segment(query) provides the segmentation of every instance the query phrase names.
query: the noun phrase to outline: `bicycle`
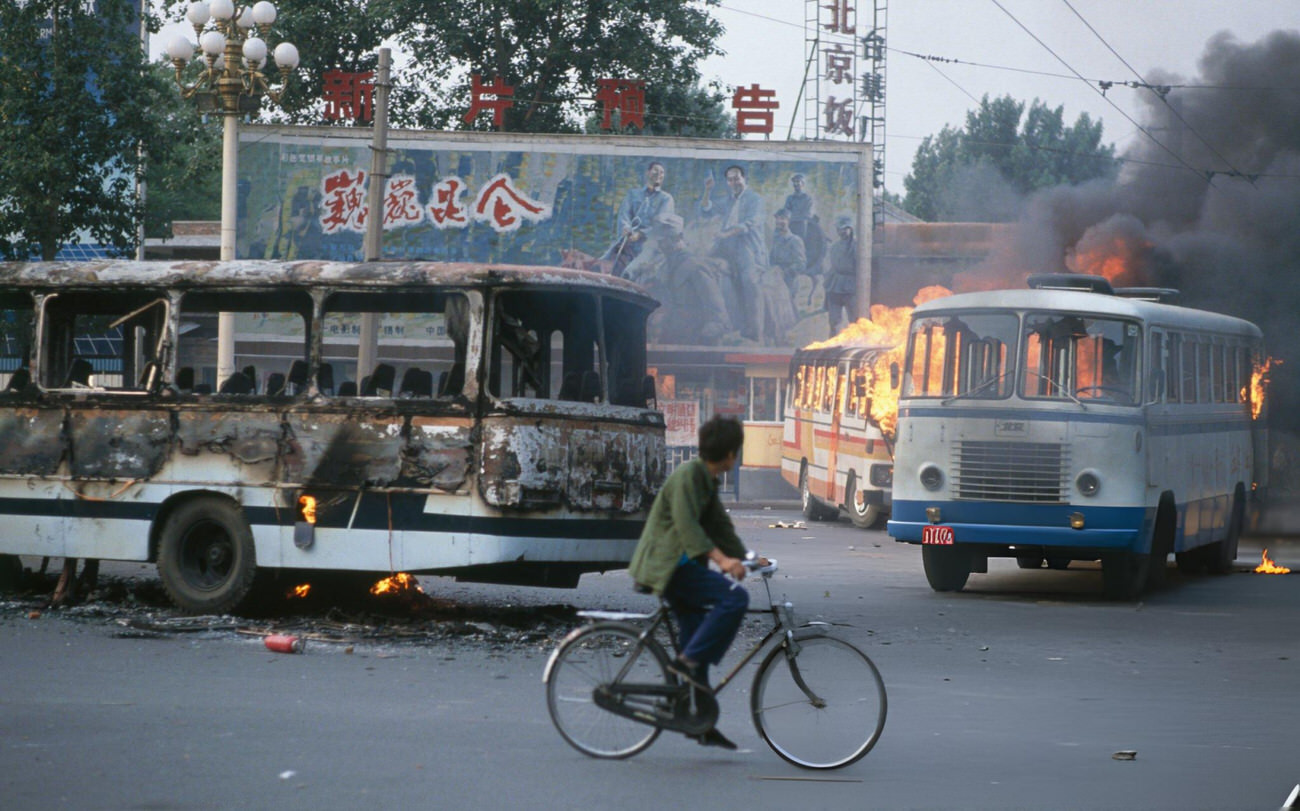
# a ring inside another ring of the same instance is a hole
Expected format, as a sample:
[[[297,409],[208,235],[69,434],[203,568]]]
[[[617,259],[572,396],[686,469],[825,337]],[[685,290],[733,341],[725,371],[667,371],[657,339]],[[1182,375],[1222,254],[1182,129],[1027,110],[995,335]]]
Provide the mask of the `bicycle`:
[[[667,669],[671,658],[655,634],[665,628],[674,657],[678,651],[667,601],[661,598],[659,608],[651,613],[579,611],[590,623],[570,632],[550,655],[544,674],[549,714],[560,735],[572,746],[590,757],[616,759],[632,757],[648,748],[664,729],[696,735],[709,731],[718,718],[718,705],[711,695],[698,694]],[[883,730],[887,711],[886,691],[878,670],[866,654],[848,642],[828,634],[829,622],[796,623],[791,603],[772,600],[770,581],[778,566],[775,559],[764,567],[749,559],[746,568],[761,575],[770,607],[748,610],[750,614],[771,614],[774,625],[714,688],[715,696],[731,683],[739,671],[774,640],[778,640],[758,667],[750,692],[751,715],[760,736],[780,757],[797,766],[810,769],[835,769],[854,763],[873,749]]]

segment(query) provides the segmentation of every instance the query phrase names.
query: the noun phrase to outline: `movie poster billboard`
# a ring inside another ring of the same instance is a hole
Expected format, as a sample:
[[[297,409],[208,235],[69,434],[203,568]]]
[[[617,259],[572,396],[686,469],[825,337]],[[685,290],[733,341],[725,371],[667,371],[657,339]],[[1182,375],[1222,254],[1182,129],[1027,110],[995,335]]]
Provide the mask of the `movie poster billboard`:
[[[825,290],[845,287],[828,276],[834,258],[851,254],[860,269],[870,253],[870,239],[856,239],[871,216],[861,182],[870,159],[870,145],[479,133],[406,132],[389,134],[389,163],[382,208],[382,259],[485,262],[576,267],[626,277],[646,287],[663,305],[652,319],[650,341],[655,344],[697,346],[799,346],[831,335]],[[360,260],[369,215],[370,131],[333,128],[247,127],[240,132],[238,252],[239,258]]]

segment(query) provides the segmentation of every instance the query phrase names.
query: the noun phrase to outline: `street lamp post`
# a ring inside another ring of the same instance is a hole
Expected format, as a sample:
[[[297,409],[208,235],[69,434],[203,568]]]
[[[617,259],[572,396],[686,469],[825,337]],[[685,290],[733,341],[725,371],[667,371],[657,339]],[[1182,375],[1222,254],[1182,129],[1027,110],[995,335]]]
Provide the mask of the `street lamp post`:
[[[192,83],[187,85],[182,74],[194,53],[194,45],[183,35],[176,36],[166,47],[183,97],[197,99],[201,110],[218,112],[223,118],[223,155],[220,258],[224,261],[235,260],[236,242],[238,149],[238,116],[257,113],[263,94],[278,104],[299,61],[298,49],[290,42],[280,42],[271,54],[279,74],[279,88],[273,88],[263,72],[268,56],[266,38],[277,15],[276,7],[266,0],[261,0],[251,6],[237,7],[232,0],[199,0],[190,4],[185,17],[193,27],[204,57],[203,69]],[[217,374],[218,386],[234,373],[234,314],[222,312],[219,316]]]

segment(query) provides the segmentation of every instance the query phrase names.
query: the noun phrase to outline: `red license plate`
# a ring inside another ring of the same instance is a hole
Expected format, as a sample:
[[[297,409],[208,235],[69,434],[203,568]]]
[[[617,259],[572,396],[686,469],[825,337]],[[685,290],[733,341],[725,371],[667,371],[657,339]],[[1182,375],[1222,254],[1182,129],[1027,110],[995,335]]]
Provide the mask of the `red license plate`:
[[[927,525],[923,527],[922,538],[922,543],[929,545],[953,545],[955,540],[953,528],[944,526]]]

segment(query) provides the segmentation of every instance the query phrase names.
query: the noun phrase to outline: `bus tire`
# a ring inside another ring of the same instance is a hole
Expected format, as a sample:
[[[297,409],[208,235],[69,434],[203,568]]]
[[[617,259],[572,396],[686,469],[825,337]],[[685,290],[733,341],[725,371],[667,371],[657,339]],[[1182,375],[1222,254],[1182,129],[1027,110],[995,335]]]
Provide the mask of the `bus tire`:
[[[1114,600],[1128,601],[1136,599],[1147,585],[1151,559],[1150,555],[1124,551],[1109,554],[1102,559],[1102,569],[1104,590],[1107,597]]]
[[[811,521],[830,521],[838,518],[838,510],[829,507],[812,495],[808,484],[807,467],[806,461],[801,468],[800,475],[800,491],[802,510],[804,517]]]
[[[1221,541],[1207,546],[1205,562],[1211,574],[1226,574],[1231,572],[1237,556],[1239,539],[1244,519],[1244,501],[1240,491],[1234,495],[1232,510],[1226,535]]]
[[[864,496],[861,505],[857,504],[860,491],[857,485],[857,477],[855,473],[850,478],[846,494],[846,505],[849,516],[853,524],[860,529],[872,529],[879,525],[883,516],[883,510],[880,505],[868,504]]]
[[[157,566],[161,581],[170,598],[183,611],[199,614],[228,613],[242,606],[252,591],[257,569],[252,534],[239,506],[223,498],[205,497],[191,500],[177,507],[166,520],[160,536]]]
[[[966,549],[948,546],[922,546],[923,566],[927,580],[933,591],[939,592],[960,591],[964,588],[972,569],[970,554]]]

